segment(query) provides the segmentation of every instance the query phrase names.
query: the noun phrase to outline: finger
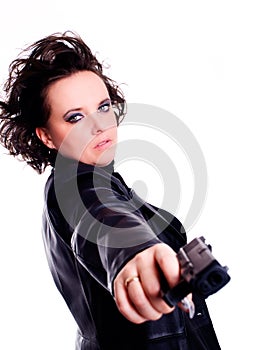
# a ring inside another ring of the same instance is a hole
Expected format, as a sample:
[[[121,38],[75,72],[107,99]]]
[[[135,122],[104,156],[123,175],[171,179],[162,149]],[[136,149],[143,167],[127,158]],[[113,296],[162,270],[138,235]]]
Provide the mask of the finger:
[[[130,321],[134,323],[138,324],[142,323],[146,321],[146,319],[140,315],[134,306],[131,302],[128,296],[127,290],[124,283],[117,280],[114,283],[114,291],[116,304],[118,309],[123,316]]]
[[[162,312],[160,312],[153,307],[150,301],[145,294],[141,281],[136,280],[128,284],[127,289],[127,291],[128,297],[130,301],[134,306],[138,313],[144,318],[148,320],[155,320],[159,319],[162,315]]]
[[[158,264],[167,282],[170,287],[171,288],[177,284],[179,282],[180,278],[180,267],[176,254],[169,246],[165,245],[160,249],[156,250],[156,261]]]
[[[164,314],[170,313],[170,312],[174,310],[174,307],[170,307],[163,299],[163,294],[161,285],[160,280],[161,279],[160,274],[157,268],[155,266],[154,268],[147,266],[147,267],[143,269],[144,270],[140,272],[141,280],[142,287],[146,296],[154,309],[158,312]]]

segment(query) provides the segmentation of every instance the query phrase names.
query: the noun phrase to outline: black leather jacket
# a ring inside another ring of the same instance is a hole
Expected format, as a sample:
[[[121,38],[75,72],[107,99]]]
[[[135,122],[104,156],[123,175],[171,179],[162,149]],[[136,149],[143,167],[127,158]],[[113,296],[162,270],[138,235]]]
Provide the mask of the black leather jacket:
[[[56,285],[66,302],[78,326],[76,350],[111,350],[145,349],[149,350],[170,349],[190,350],[220,349],[205,302],[195,298],[196,315],[191,321],[186,314],[177,308],[171,313],[154,322],[149,321],[139,325],[131,323],[120,314],[115,304],[112,287],[113,280],[124,264],[138,252],[162,241],[168,244],[176,251],[186,242],[186,236],[181,224],[174,216],[143,201],[125,183],[120,175],[114,171],[113,162],[108,166],[99,168],[60,157],[47,181],[45,189],[45,205],[43,217],[43,234],[46,253],[50,269]]]

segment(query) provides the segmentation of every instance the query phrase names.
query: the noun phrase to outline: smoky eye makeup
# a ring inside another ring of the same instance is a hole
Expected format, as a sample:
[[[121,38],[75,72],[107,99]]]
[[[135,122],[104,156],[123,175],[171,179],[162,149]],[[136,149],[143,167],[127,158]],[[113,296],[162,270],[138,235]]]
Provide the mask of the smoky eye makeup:
[[[71,123],[76,123],[81,120],[86,116],[85,113],[82,112],[81,109],[76,109],[75,112],[72,108],[72,110],[67,112],[63,117],[66,122]],[[106,99],[99,103],[97,110],[98,113],[107,113],[111,108],[111,100],[108,98],[106,98]]]
[[[76,113],[72,113],[68,115],[65,117],[65,121],[71,123],[75,123],[83,119],[84,115],[80,112],[74,112]]]
[[[104,113],[109,111],[111,107],[111,101],[110,99],[106,99],[100,103],[98,110],[100,112],[104,112]]]

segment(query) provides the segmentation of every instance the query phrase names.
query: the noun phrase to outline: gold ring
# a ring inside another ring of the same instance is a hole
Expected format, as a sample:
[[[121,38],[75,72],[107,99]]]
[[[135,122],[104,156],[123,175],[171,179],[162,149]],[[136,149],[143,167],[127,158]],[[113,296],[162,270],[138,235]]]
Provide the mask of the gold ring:
[[[139,276],[130,276],[132,277],[128,277],[125,281],[125,287],[127,288],[130,282],[135,281],[140,281],[140,280]]]

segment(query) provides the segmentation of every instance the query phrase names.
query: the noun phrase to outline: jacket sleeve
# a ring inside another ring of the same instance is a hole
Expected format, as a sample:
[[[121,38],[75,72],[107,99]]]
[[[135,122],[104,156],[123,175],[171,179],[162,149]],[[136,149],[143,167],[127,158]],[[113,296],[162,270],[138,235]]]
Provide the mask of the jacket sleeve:
[[[126,263],[139,252],[160,242],[160,241],[148,224],[132,199],[121,195],[108,188],[102,187],[95,190],[92,188],[86,189],[82,192],[81,196],[86,208],[86,209],[76,224],[71,242],[72,249],[77,259],[90,273],[93,277],[113,294],[112,285],[116,275]]]

